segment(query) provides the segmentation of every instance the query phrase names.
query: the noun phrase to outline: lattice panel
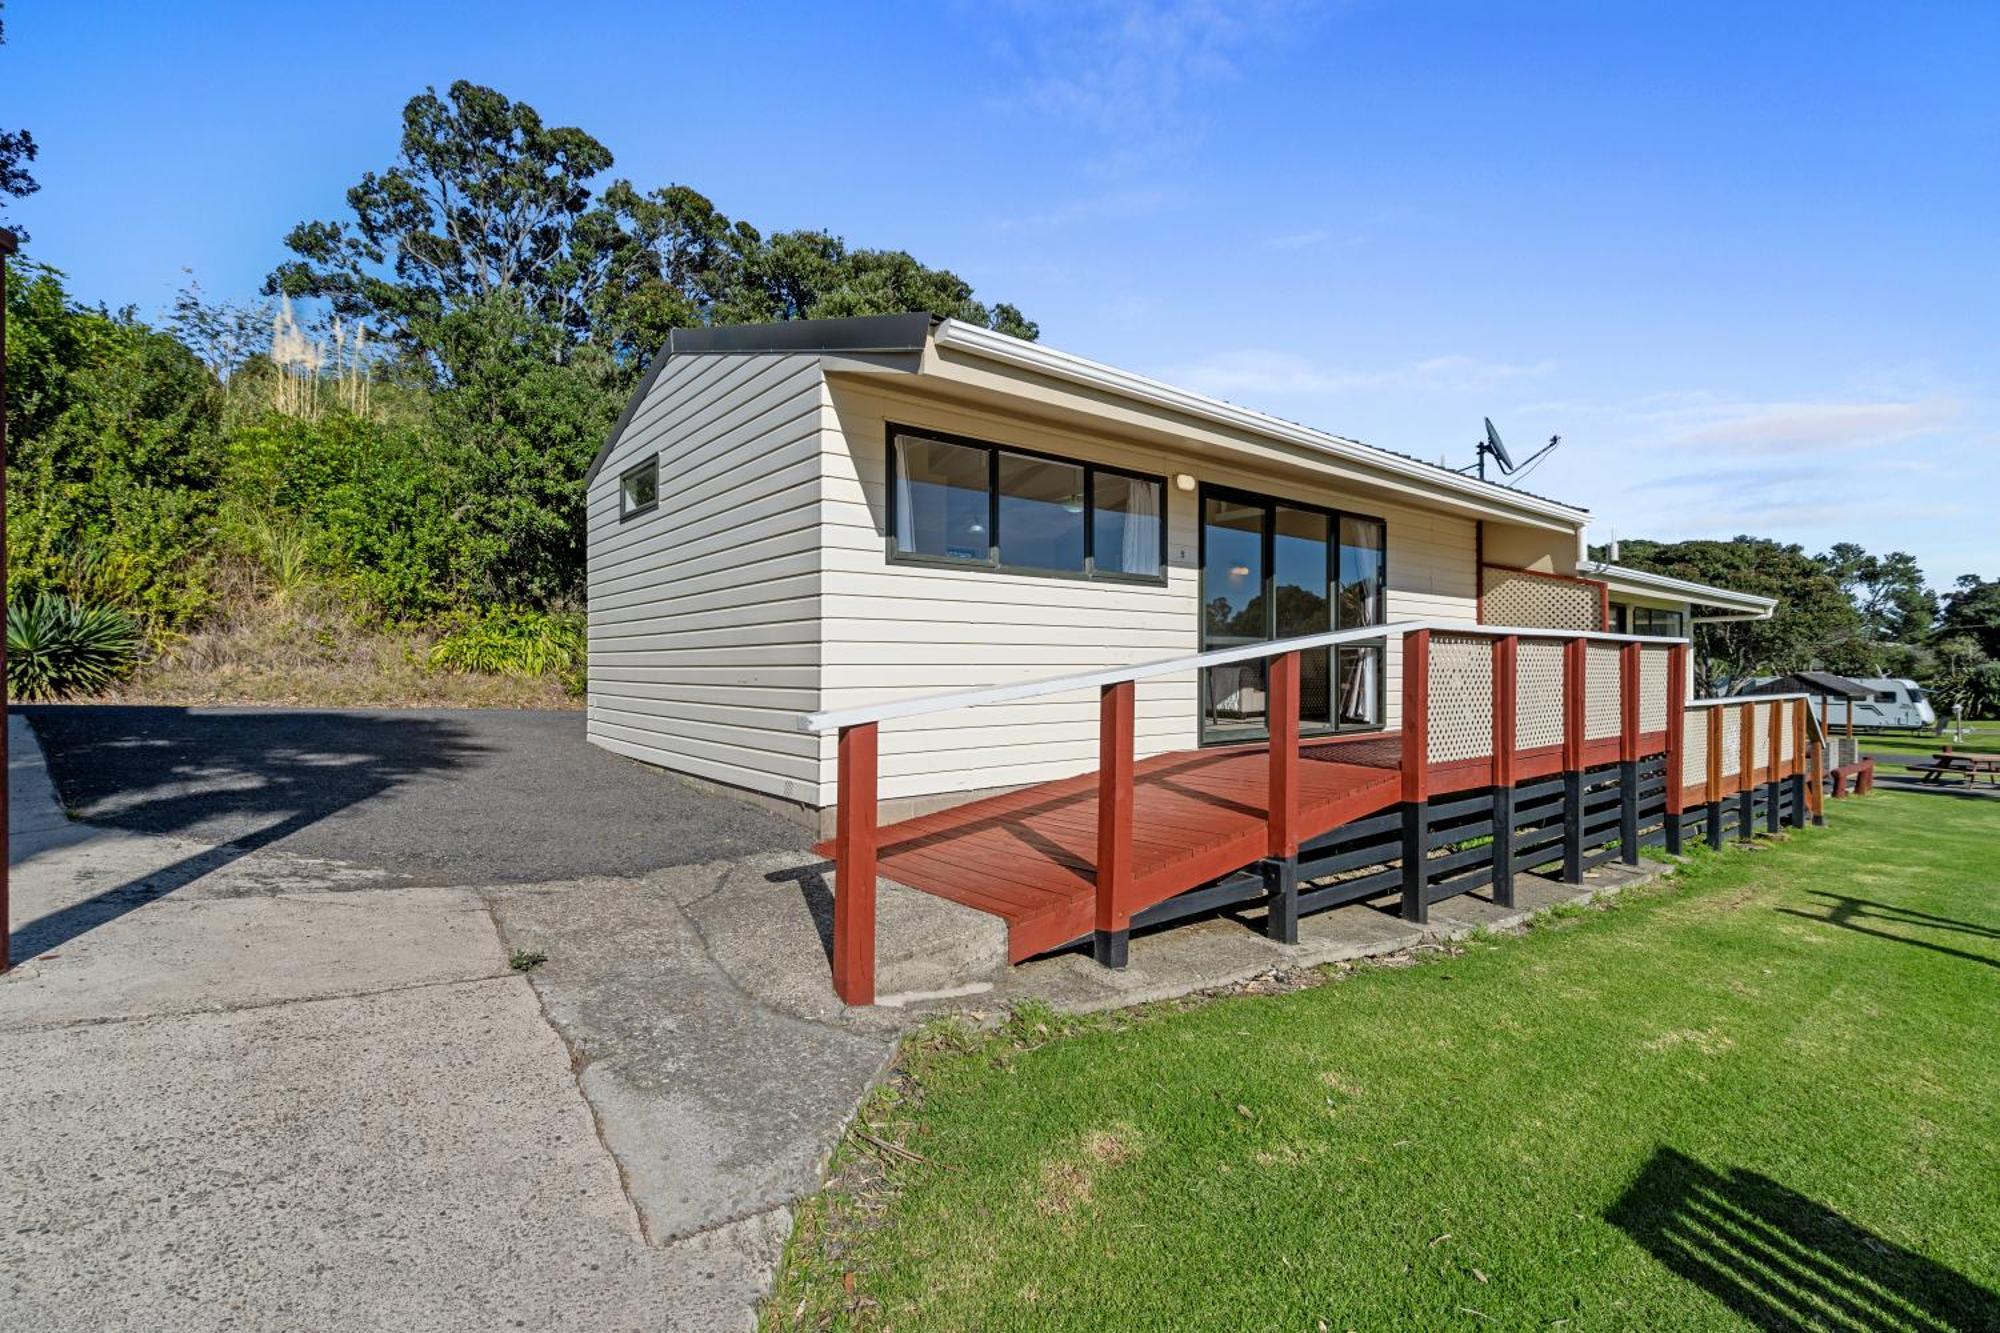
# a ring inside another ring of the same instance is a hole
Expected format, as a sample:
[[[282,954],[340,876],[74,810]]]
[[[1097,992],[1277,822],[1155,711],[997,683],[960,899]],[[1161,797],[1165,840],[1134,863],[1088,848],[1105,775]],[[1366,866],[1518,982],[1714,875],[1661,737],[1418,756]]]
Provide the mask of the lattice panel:
[[[1492,751],[1492,650],[1489,639],[1437,634],[1431,638],[1429,660],[1429,728],[1427,754],[1430,763],[1445,763],[1491,755]]]
[[[1753,741],[1753,767],[1761,772],[1770,762],[1771,720],[1770,705],[1758,704],[1752,706],[1750,712],[1754,728]]]
[[[1744,710],[1741,706],[1730,705],[1722,708],[1723,717],[1721,735],[1722,750],[1721,763],[1721,774],[1734,775],[1740,773],[1741,739]]]
[[[1563,693],[1563,645],[1559,642],[1523,639],[1518,641],[1516,653],[1516,747],[1525,750],[1561,744],[1564,739]]]
[[[1670,649],[1644,646],[1641,650],[1639,721],[1641,733],[1661,732],[1666,728],[1668,713],[1668,686]]]
[[[1683,787],[1706,783],[1707,777],[1709,725],[1707,709],[1688,709],[1683,716],[1682,783]]]
[[[1780,739],[1781,741],[1780,760],[1788,764],[1795,759],[1797,752],[1797,739],[1796,734],[1797,710],[1796,705],[1791,701],[1783,701],[1777,705],[1781,711]]]
[[[1540,576],[1489,566],[1482,570],[1481,620],[1488,624],[1520,627],[1585,631],[1602,631],[1602,601],[1599,588],[1594,584],[1562,578]]]
[[[1585,740],[1593,740],[1618,737],[1621,731],[1621,647],[1613,643],[1592,642],[1587,645],[1585,680]]]

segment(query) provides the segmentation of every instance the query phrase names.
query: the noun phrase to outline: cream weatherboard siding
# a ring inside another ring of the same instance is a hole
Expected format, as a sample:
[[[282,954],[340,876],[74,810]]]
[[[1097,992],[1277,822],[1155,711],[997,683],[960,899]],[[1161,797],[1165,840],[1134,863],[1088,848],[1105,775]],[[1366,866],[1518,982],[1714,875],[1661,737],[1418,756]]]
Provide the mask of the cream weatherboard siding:
[[[1173,473],[1382,518],[1387,525],[1388,619],[1476,615],[1476,524],[1470,519],[1434,514],[1293,478],[1282,479],[1191,453],[1035,423],[1032,419],[899,393],[890,382],[840,378],[830,382],[823,450],[820,707],[836,710],[905,697],[1136,663],[1198,650],[1198,494],[1174,489]],[[1169,577],[1164,587],[892,564],[886,559],[885,423],[892,421],[1147,472],[1167,478]],[[1088,771],[1096,767],[1097,699],[1092,692],[888,722],[880,734],[881,796],[890,800],[1029,783]],[[1140,756],[1197,745],[1197,688],[1193,675],[1140,682],[1136,702],[1136,747]],[[825,804],[834,790],[834,744],[830,736],[821,743],[819,773]],[[1398,715],[1397,652],[1391,647],[1387,694],[1390,727]]]
[[[590,685],[588,738],[611,751],[678,771],[813,805],[822,804],[818,739],[798,731],[797,718],[819,706],[820,465],[825,385],[818,355],[702,354],[675,356],[666,364],[587,492]],[[661,495],[657,510],[621,523],[618,496],[620,474],[657,452]]]

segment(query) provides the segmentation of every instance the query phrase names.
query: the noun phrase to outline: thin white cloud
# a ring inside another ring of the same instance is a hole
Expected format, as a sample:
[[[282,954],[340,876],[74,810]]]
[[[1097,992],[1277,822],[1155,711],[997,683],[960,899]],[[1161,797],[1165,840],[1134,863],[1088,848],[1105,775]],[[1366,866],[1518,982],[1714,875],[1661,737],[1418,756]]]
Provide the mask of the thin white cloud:
[[[1316,0],[1023,0],[1012,7],[1024,35],[1006,45],[1021,73],[1020,89],[1008,100],[1114,140],[1121,162],[1144,155],[1161,141],[1182,138],[1194,129],[1197,115],[1189,106],[1201,89],[1238,78],[1240,58],[1258,43],[1288,36],[1318,4]]]
[[[1858,401],[1743,403],[1676,409],[1660,415],[1666,444],[1728,450],[1735,454],[1787,454],[1882,447],[1954,429],[1964,419],[1964,404],[1952,398],[1934,397],[1907,401],[1862,402]]]
[[[1322,365],[1298,354],[1264,349],[1245,349],[1217,354],[1170,371],[1165,378],[1214,395],[1335,395],[1369,391],[1412,390],[1446,393],[1485,391],[1503,383],[1549,374],[1557,367],[1553,360],[1521,365],[1491,362],[1463,355],[1444,355],[1384,368],[1358,369]]]

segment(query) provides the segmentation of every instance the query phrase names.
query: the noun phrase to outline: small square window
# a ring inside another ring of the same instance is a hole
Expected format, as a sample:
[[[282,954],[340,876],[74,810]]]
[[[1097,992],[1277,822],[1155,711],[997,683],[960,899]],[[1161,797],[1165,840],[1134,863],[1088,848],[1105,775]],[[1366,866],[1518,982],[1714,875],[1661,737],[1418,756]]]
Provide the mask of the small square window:
[[[620,508],[621,520],[635,517],[655,509],[658,502],[658,458],[653,458],[623,473],[620,479]]]

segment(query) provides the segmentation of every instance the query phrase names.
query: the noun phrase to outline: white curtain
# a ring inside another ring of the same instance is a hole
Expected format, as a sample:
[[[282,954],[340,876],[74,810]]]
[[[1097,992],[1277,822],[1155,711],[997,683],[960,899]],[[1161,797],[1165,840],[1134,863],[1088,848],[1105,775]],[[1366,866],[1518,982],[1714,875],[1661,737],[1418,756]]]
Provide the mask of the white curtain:
[[[1160,544],[1160,500],[1158,486],[1148,482],[1132,481],[1128,487],[1128,499],[1121,555],[1123,572],[1138,575],[1153,575],[1159,572]]]
[[[1342,521],[1341,542],[1343,546],[1372,555],[1367,567],[1378,571],[1381,567],[1385,532],[1384,527],[1374,522]],[[1371,577],[1364,588],[1362,613],[1366,624],[1384,624],[1381,579]]]
[[[1376,722],[1377,678],[1379,663],[1379,652],[1371,647],[1358,652],[1355,668],[1348,682],[1341,705],[1342,720]]]
[[[914,488],[912,484],[909,460],[909,442],[899,439],[895,450],[896,464],[895,491],[896,529],[894,536],[898,550],[908,552],[915,550]]]

